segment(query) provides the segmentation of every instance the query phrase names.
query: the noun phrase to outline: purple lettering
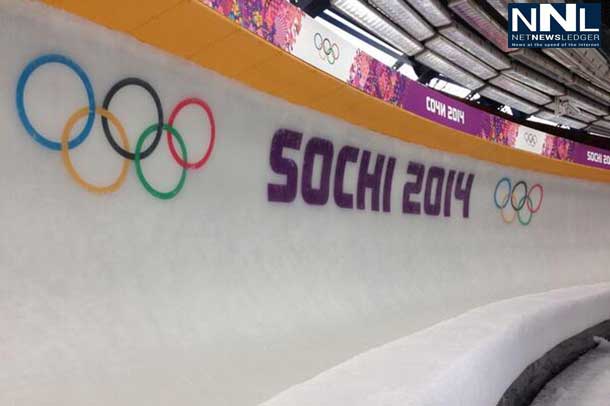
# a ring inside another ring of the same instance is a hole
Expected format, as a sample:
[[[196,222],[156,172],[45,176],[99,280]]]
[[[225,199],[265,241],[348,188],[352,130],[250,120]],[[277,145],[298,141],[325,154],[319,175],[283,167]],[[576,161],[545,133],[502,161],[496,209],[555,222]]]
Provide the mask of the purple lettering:
[[[425,169],[424,165],[416,162],[408,162],[407,173],[416,176],[415,182],[406,182],[404,186],[403,195],[403,213],[414,214],[420,214],[421,211],[419,202],[410,201],[410,195],[420,193],[422,189],[424,173]]]
[[[463,180],[465,174],[463,172],[459,172],[458,174],[455,192],[455,196],[457,200],[463,200],[463,217],[468,219],[469,215],[469,203],[471,190],[474,178],[474,174],[469,174],[465,186],[462,186]]]
[[[279,129],[274,135],[272,142],[270,153],[270,166],[275,173],[285,175],[286,179],[286,184],[278,184],[268,183],[268,200],[274,202],[293,202],[297,194],[298,168],[294,160],[288,158],[284,158],[282,154],[284,148],[300,150],[302,134],[300,133],[285,129]]]
[[[455,170],[450,170],[447,179],[447,183],[445,189],[444,213],[444,217],[450,217],[451,213],[452,195],[452,191],[454,182],[455,174]]]
[[[326,205],[330,198],[340,208],[391,212],[394,177],[397,161],[395,157],[385,155],[347,145],[338,148],[335,162],[335,149],[332,141],[318,137],[308,139],[302,151],[303,134],[287,129],[278,129],[272,138],[269,160],[272,170],[280,180],[275,183],[269,182],[267,186],[268,200],[272,202],[293,202],[299,192],[305,203],[312,205]],[[455,199],[462,201],[462,216],[467,219],[470,214],[470,197],[475,175],[437,166],[426,167],[423,163],[408,161],[406,168],[407,178],[403,187],[402,212],[408,214],[438,216],[451,217]],[[303,154],[301,173],[297,162],[302,163],[289,157],[296,155],[295,150]],[[356,186],[352,183],[355,176],[357,176]],[[371,198],[367,206],[368,192]]]
[[[365,209],[365,205],[366,189],[371,189],[371,203],[373,211],[379,211],[379,202],[382,173],[385,159],[385,156],[381,154],[377,154],[374,172],[369,174],[368,169],[371,152],[369,151],[363,150],[361,158],[359,171],[357,193],[357,208],[361,210]]]
[[[436,166],[431,166],[428,171],[424,197],[424,210],[427,215],[437,216],[440,214],[442,199],[442,188],[445,176],[445,172],[443,168]],[[434,196],[434,202],[432,202],[433,186],[434,181],[436,181]]]
[[[329,196],[330,176],[334,151],[333,145],[330,141],[320,138],[315,137],[310,139],[306,146],[303,166],[302,181],[302,195],[305,202],[314,205],[323,205],[327,203]],[[320,186],[316,189],[313,185],[313,172],[316,155],[322,156],[322,167],[320,177]]]
[[[359,149],[351,146],[343,146],[338,154],[335,173],[334,186],[334,200],[339,207],[353,209],[353,194],[345,193],[344,190],[344,178],[347,162],[356,162],[359,154]]]
[[[396,159],[392,157],[390,157],[387,162],[386,170],[385,174],[383,192],[383,212],[391,212],[391,196],[393,176],[395,167]]]

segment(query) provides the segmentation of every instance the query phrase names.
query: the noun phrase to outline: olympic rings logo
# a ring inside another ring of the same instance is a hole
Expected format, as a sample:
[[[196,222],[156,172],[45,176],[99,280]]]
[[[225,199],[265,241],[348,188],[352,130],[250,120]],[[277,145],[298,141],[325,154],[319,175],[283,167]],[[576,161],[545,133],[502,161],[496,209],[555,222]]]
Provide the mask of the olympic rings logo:
[[[321,33],[317,32],[314,36],[314,42],[315,48],[319,51],[319,55],[322,60],[327,62],[332,65],[339,59],[340,55],[340,51],[339,46],[335,43],[331,43],[330,39],[326,38],[323,38]]]
[[[167,123],[164,120],[164,114],[160,99],[154,88],[146,81],[133,77],[123,79],[112,86],[103,101],[102,107],[96,106],[93,88],[85,71],[73,60],[65,56],[57,54],[47,54],[34,59],[24,69],[19,78],[16,91],[16,101],[19,118],[24,127],[31,137],[42,146],[61,153],[63,163],[71,177],[83,188],[94,193],[110,193],[119,189],[125,181],[130,161],[134,162],[137,176],[143,186],[151,195],[160,199],[170,199],[176,196],[184,186],[187,169],[201,169],[211,156],[215,142],[215,123],[212,111],[206,102],[198,98],[187,98],[179,102],[173,109]],[[36,129],[29,119],[24,102],[24,93],[27,82],[33,72],[44,65],[53,63],[62,64],[77,74],[85,88],[89,104],[75,112],[66,122],[60,142],[52,141]],[[68,151],[79,146],[91,133],[96,114],[100,116],[104,133],[111,147],[124,158],[120,174],[111,185],[94,185],[83,179],[74,167]],[[126,86],[137,86],[143,88],[153,99],[157,114],[157,121],[145,129],[137,140],[134,152],[130,152],[130,145],[124,128],[115,115],[110,112],[109,107],[114,96]],[[183,108],[190,105],[197,106],[204,110],[210,125],[210,136],[208,145],[201,159],[195,162],[188,162],[186,145],[178,130],[173,127],[174,121]],[[141,161],[150,156],[158,146],[164,131],[166,132],[169,150],[173,158],[182,168],[181,176],[174,188],[166,192],[155,189],[147,180],[142,169]],[[86,117],[86,124],[75,138],[69,139],[73,128],[79,120]],[[108,124],[108,120],[112,123],[117,132],[120,143],[117,142]],[[154,134],[153,140],[147,148],[143,150],[144,141]],[[180,150],[178,154],[173,139],[177,141]]]
[[[542,184],[536,184],[529,188],[526,182],[522,180],[518,182],[513,186],[509,177],[503,177],[496,185],[494,193],[494,204],[500,210],[503,221],[508,224],[513,223],[516,217],[520,224],[525,226],[530,224],[534,214],[538,212],[541,208],[544,195],[544,190]],[[512,216],[507,216],[506,209],[512,211]],[[528,211],[529,215],[521,214]],[[537,199],[532,198],[532,196],[537,197]]]
[[[531,147],[533,147],[537,145],[538,141],[537,135],[529,133],[524,136],[526,143]]]

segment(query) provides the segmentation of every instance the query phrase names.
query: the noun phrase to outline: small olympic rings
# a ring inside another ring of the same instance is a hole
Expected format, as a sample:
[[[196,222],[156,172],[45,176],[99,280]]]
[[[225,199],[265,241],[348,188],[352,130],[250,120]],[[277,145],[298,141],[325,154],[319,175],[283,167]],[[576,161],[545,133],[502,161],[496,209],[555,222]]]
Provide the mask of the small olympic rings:
[[[510,224],[517,218],[522,225],[529,225],[532,220],[534,214],[540,210],[544,194],[543,186],[540,184],[536,184],[529,188],[526,182],[522,180],[517,182],[513,187],[511,180],[507,177],[503,177],[497,183],[494,192],[494,205],[500,210],[502,219],[506,223]],[[535,206],[532,198],[534,190],[538,190],[538,196],[537,203]],[[512,209],[512,216],[507,216],[505,212],[506,207]],[[529,216],[526,217],[523,213],[525,211],[529,212]],[[521,193],[517,192],[522,189]],[[501,187],[505,184],[505,187]],[[506,189],[504,192],[502,189]]]
[[[323,37],[321,33],[317,32],[314,36],[314,44],[315,48],[319,51],[319,55],[321,59],[326,61],[332,65],[339,59],[340,55],[340,51],[339,46],[335,43],[331,43],[330,39]]]
[[[160,199],[171,199],[179,193],[185,184],[187,169],[201,169],[210,158],[214,148],[216,136],[216,130],[213,112],[209,105],[201,99],[192,97],[180,101],[173,109],[168,123],[164,123],[164,113],[159,95],[151,84],[140,78],[130,77],[121,80],[114,84],[106,95],[100,108],[96,106],[93,88],[85,71],[73,60],[65,56],[57,54],[48,54],[36,58],[26,65],[18,80],[16,92],[17,111],[21,122],[29,135],[37,142],[47,148],[61,152],[62,160],[69,175],[83,188],[93,193],[110,193],[120,189],[126,178],[130,161],[134,161],[137,176],[146,191]],[[42,65],[53,63],[64,65],[76,73],[84,85],[88,100],[88,105],[80,109],[70,116],[65,125],[60,142],[53,141],[36,129],[31,122],[26,112],[24,98],[26,84],[32,73]],[[89,183],[79,175],[70,158],[69,150],[78,146],[91,134],[96,114],[100,115],[103,130],[106,138],[112,149],[124,158],[119,176],[112,184],[100,186]],[[110,105],[114,95],[127,86],[137,86],[143,88],[153,99],[157,113],[156,122],[146,128],[138,138],[134,152],[130,151],[130,143],[123,126],[114,114],[110,113]],[[173,126],[176,118],[182,109],[189,105],[196,105],[203,109],[210,124],[210,139],[202,158],[198,162],[188,163],[186,145],[181,135]],[[152,154],[157,148],[162,137],[163,131],[167,131],[167,142],[172,158],[184,169],[175,188],[168,192],[157,191],[146,179],[143,172],[141,162]],[[76,137],[70,139],[71,132],[77,122],[86,116],[87,120],[84,127]],[[117,132],[120,143],[117,143],[108,123],[109,121]],[[147,148],[142,150],[144,143],[154,133],[154,139]],[[174,138],[178,141],[180,153],[177,152],[173,142]]]
[[[527,133],[524,138],[526,142],[530,147],[534,147],[536,146],[538,142],[538,138],[535,134]]]

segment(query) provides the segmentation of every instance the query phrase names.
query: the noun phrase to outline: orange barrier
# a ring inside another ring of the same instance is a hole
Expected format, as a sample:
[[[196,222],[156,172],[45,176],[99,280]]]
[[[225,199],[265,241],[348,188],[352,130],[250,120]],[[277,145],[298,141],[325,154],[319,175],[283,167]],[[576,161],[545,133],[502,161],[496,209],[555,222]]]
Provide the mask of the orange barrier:
[[[610,183],[610,171],[552,159],[489,142],[438,124],[368,95],[286,53],[196,0],[111,0],[101,1],[63,0],[43,0],[44,2],[118,31],[126,33],[144,42],[218,72],[261,91],[339,118],[356,125],[409,142],[448,152],[518,168],[582,179]]]

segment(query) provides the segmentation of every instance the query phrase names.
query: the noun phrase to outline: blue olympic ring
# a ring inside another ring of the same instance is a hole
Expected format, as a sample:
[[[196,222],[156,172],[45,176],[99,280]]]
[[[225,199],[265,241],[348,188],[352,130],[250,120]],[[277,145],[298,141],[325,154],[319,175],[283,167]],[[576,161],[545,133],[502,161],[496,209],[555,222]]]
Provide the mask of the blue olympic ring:
[[[511,198],[510,196],[512,192],[512,184],[509,178],[507,177],[502,177],[504,178],[500,179],[496,185],[494,193],[494,202],[496,206],[498,209],[502,209],[506,207],[509,202]],[[508,184],[508,188],[509,192],[507,196],[506,200],[502,205],[498,203],[497,198],[497,194],[499,187],[504,181]]]
[[[47,138],[34,128],[27,115],[24,102],[24,92],[27,81],[33,72],[41,66],[50,63],[56,63],[64,65],[71,69],[79,76],[85,87],[88,99],[89,111],[86,123],[80,134],[68,142],[68,148],[71,149],[80,145],[89,135],[93,126],[95,117],[95,100],[93,88],[89,79],[84,70],[74,61],[62,55],[54,54],[46,54],[35,59],[27,65],[19,78],[16,91],[16,101],[19,118],[26,130],[36,142],[50,149],[60,151],[61,149],[61,143]]]

